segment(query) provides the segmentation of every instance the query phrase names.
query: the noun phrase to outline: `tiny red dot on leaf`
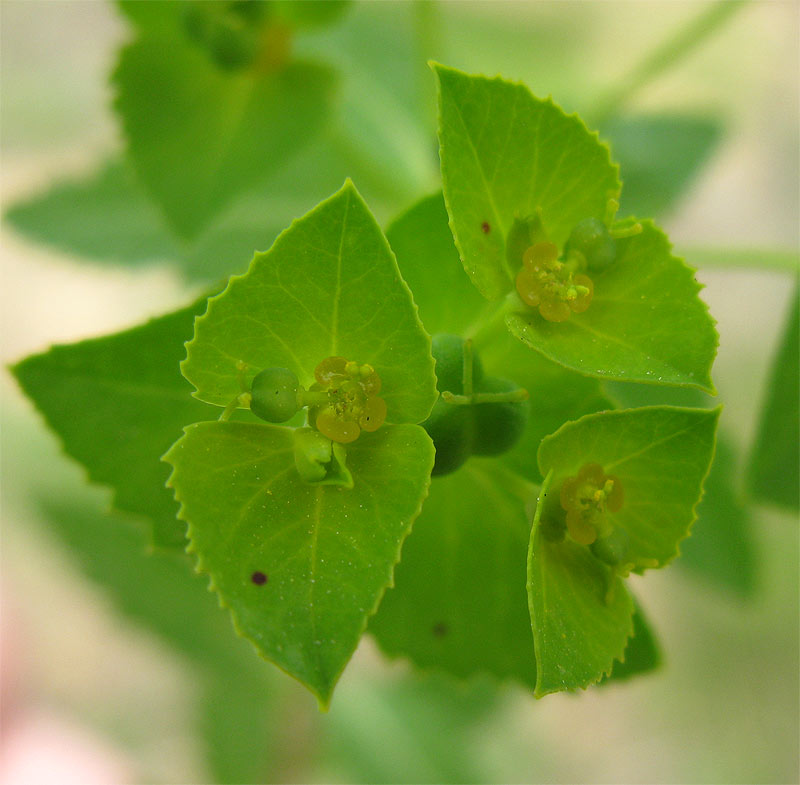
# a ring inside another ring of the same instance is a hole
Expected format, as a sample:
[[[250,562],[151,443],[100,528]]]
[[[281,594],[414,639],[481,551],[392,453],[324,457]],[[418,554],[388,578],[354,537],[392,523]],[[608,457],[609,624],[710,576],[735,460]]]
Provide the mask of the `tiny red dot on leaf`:
[[[268,580],[268,578],[266,574],[260,571],[257,571],[252,573],[251,579],[253,583],[260,586],[266,584]]]
[[[481,229],[483,233],[488,234],[491,230],[490,224],[486,221],[484,221],[481,225]]]

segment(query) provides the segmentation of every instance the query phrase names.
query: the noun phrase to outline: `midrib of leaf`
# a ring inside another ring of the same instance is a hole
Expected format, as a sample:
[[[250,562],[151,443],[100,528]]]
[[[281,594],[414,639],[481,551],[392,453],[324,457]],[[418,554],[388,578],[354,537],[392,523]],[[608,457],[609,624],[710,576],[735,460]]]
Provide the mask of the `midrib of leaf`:
[[[212,160],[212,170],[208,179],[209,186],[206,196],[206,203],[210,201],[211,195],[220,188],[220,174],[223,163],[229,155],[234,141],[242,124],[246,109],[252,98],[255,82],[255,78],[243,78],[235,90],[231,91],[229,105],[226,109],[224,117],[226,121],[222,126],[216,153],[216,158]]]
[[[50,378],[54,379],[60,377],[90,382],[92,386],[103,386],[134,397],[141,395],[151,396],[185,402],[189,390],[182,394],[171,388],[140,384],[133,382],[125,382],[99,377],[82,372],[63,371],[65,372],[52,374]]]
[[[605,470],[610,470],[622,464],[647,453],[657,447],[681,436],[695,429],[698,423],[695,423],[689,426],[662,438],[652,442],[641,449],[619,459],[605,466]]]
[[[333,301],[333,307],[331,329],[331,356],[335,356],[338,354],[339,322],[339,303],[341,295],[341,276],[344,242],[351,199],[351,193],[348,189],[346,193],[346,198],[343,217],[337,259],[337,265],[336,286]]]
[[[258,489],[245,503],[242,507],[235,523],[230,529],[223,542],[220,550],[225,549],[232,539],[237,536],[241,528],[245,521],[245,517],[249,512],[253,504],[260,498],[269,492],[269,489],[282,477],[287,474],[295,468],[293,463],[285,469],[271,477],[269,481],[261,485]],[[253,467],[265,462],[268,458],[282,454],[291,454],[293,450],[279,450],[270,453],[257,461],[251,461],[246,464]],[[229,469],[231,465],[228,465],[224,468]]]
[[[576,330],[581,330],[631,351],[643,360],[647,360],[652,362],[650,357],[642,352],[639,347],[634,346],[619,338],[596,329],[586,322],[576,319],[572,322]],[[563,366],[563,362],[556,353],[548,352],[538,346],[534,349],[555,362]],[[667,372],[671,372],[680,376],[684,376],[684,372],[677,368],[667,361],[660,360],[663,369]],[[682,382],[679,386],[689,386],[704,390],[708,389],[697,382]],[[525,314],[516,314],[524,319]],[[641,380],[641,383],[648,383],[647,380]],[[531,326],[526,323],[526,329]],[[593,372],[591,376],[597,376]]]
[[[309,615],[312,631],[312,639],[314,643],[313,652],[317,671],[321,674],[323,670],[320,660],[318,648],[316,648],[317,634],[317,617],[315,603],[315,593],[317,573],[317,550],[319,530],[321,520],[320,515],[324,490],[322,486],[318,486],[316,490],[314,512],[314,526],[312,535],[309,592]]]

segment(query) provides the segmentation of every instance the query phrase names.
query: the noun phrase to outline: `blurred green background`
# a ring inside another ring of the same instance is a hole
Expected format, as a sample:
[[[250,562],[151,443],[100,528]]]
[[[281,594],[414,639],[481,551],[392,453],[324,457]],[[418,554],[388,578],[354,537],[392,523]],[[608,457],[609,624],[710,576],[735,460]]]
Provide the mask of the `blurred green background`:
[[[685,548],[687,564],[634,584],[664,649],[664,665],[657,673],[577,695],[553,695],[537,703],[519,687],[478,680],[464,685],[384,659],[366,638],[337,689],[329,715],[318,714],[313,698],[236,639],[201,579],[187,579],[180,563],[145,555],[143,531],[136,522],[107,515],[109,492],[85,486],[83,470],[67,459],[7,373],[2,376],[3,743],[0,782],[20,782],[46,760],[72,760],[74,782],[794,782],[799,779],[798,532],[796,515],[763,506],[742,507],[743,471],[768,383],[767,375],[792,298],[793,277],[798,246],[798,3],[754,2],[740,8],[681,59],[628,95],[621,116],[603,118],[603,105],[653,49],[709,8],[694,2],[454,2],[355,3],[337,25],[303,37],[299,50],[342,69],[342,99],[334,126],[279,184],[298,182],[295,199],[267,219],[276,230],[338,186],[348,172],[383,222],[438,185],[433,80],[424,63],[429,56],[462,69],[526,81],[533,91],[597,121],[625,150],[632,189],[651,152],[637,149],[636,121],[665,128],[661,163],[701,150],[702,168],[678,185],[668,171],[650,172],[643,194],[701,280],[722,339],[714,377],[725,407],[720,461],[734,476],[734,494],[718,493],[716,540],[706,538],[706,553]],[[118,46],[130,37],[129,26],[111,4],[2,0],[0,144],[3,210],[67,177],[84,177],[121,150],[120,131],[110,110],[108,78]],[[8,223],[3,224],[0,317],[4,365],[55,344],[119,329],[185,303],[203,287],[169,260],[124,267],[37,245]],[[697,133],[676,147],[670,123],[675,116],[690,118]],[[334,150],[338,164],[310,178]]]

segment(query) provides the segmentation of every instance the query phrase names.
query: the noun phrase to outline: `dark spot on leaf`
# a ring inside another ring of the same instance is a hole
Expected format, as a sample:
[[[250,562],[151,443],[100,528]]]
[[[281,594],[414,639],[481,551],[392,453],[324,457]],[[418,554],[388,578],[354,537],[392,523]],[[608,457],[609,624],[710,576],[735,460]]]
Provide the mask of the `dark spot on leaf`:
[[[268,578],[266,574],[260,571],[257,571],[252,574],[251,579],[253,583],[260,586],[266,584],[268,580]]]
[[[487,234],[489,233],[491,229],[490,224],[486,221],[484,221],[481,225],[481,229],[483,233]]]
[[[448,626],[443,622],[437,622],[432,628],[432,632],[435,637],[441,637],[445,636],[448,632]]]

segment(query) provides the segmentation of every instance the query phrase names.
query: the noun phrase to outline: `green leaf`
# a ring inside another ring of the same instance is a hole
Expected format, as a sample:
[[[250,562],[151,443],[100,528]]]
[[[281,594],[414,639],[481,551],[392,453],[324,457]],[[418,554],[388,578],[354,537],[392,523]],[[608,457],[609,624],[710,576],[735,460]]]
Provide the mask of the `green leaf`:
[[[447,214],[441,194],[434,194],[419,201],[394,221],[387,230],[387,237],[396,255],[403,276],[412,290],[426,329],[432,333],[449,333],[473,336],[486,372],[501,378],[510,378],[530,393],[527,427],[521,441],[501,459],[510,468],[524,477],[537,482],[541,480],[534,458],[541,438],[554,431],[567,420],[576,419],[584,414],[614,407],[603,393],[599,381],[572,372],[530,351],[505,331],[484,333],[483,327],[496,317],[497,305],[486,303],[465,274],[447,224]]]
[[[392,656],[407,656],[419,667],[441,669],[464,679],[485,671],[500,679],[512,678],[533,688],[535,681],[535,660],[524,590],[528,524],[524,506],[533,495],[534,486],[519,480],[492,460],[472,459],[463,469],[447,476],[434,478],[427,501],[409,539],[404,543],[402,559],[395,572],[395,587],[387,592],[375,617],[370,621],[370,628],[384,652]]]
[[[678,566],[742,597],[750,596],[755,586],[755,574],[757,559],[753,537],[753,522],[750,508],[743,502],[738,461],[729,436],[725,434],[723,417],[718,434],[714,460],[704,485],[705,491],[697,511],[697,520],[692,527],[691,537],[681,543],[681,556]],[[606,389],[610,397],[626,408],[630,407],[658,405],[705,407],[710,403],[708,397],[696,390],[623,383],[606,383]]]
[[[796,249],[724,247],[692,247],[684,250],[684,255],[701,269],[721,268],[726,269],[761,269],[788,272],[795,274],[800,266],[800,254]]]
[[[441,333],[466,334],[478,319],[491,308],[476,290],[465,273],[448,226],[448,217],[443,198],[440,192],[420,200],[391,223],[386,232],[387,238],[396,256],[401,273],[412,291],[424,325],[431,334]]]
[[[222,603],[231,610],[236,628],[256,645],[259,652],[306,685],[326,707],[335,684],[391,579],[403,543],[427,493],[434,452],[429,438],[422,428],[410,425],[386,426],[371,434],[364,434],[347,448],[347,462],[355,481],[353,489],[303,483],[295,468],[293,458],[293,429],[266,425],[218,422],[192,424],[164,458],[175,468],[169,482],[181,506],[180,517],[188,522],[189,550],[197,554],[199,571],[208,573]]]
[[[171,237],[158,210],[138,187],[130,170],[119,161],[110,161],[88,176],[58,182],[48,190],[11,205],[4,216],[14,228],[34,240],[52,245],[73,255],[89,258],[136,264],[181,258],[182,251],[178,243]]]
[[[277,16],[292,27],[300,29],[314,29],[336,23],[351,4],[350,0],[271,0],[268,10],[272,15]],[[171,0],[118,0],[117,4],[122,12],[136,25],[146,30],[152,30],[161,27],[174,27],[182,22],[182,4]]]
[[[607,514],[614,526],[625,530],[630,539],[629,557],[638,568],[663,566],[678,555],[678,543],[689,534],[714,452],[716,430],[720,409],[708,410],[660,406],[588,414],[576,422],[569,422],[543,441],[538,451],[538,464],[543,475],[553,471],[552,489],[555,496],[564,479],[577,475],[580,468],[588,464],[600,464],[605,473],[617,477],[625,495],[620,511]],[[550,512],[552,516],[565,515],[556,500]]]
[[[671,210],[690,185],[716,148],[722,136],[722,123],[717,119],[688,115],[640,115],[613,119],[601,128],[601,134],[609,139],[612,152],[619,164],[624,177],[624,186],[620,202],[622,214],[657,216]]]
[[[705,484],[705,493],[697,511],[697,522],[693,525],[691,537],[681,544],[681,556],[678,565],[724,589],[735,592],[741,597],[749,597],[755,588],[758,557],[753,537],[754,523],[751,508],[742,501],[740,473],[737,469],[736,455],[730,440],[723,431],[718,436],[715,457]]]
[[[549,509],[548,493],[556,493],[551,472],[542,486],[532,527],[528,557],[528,595],[537,665],[536,697],[559,691],[586,687],[612,672],[614,661],[622,659],[628,639],[633,633],[633,602],[622,581],[586,548],[567,539],[556,543],[542,535],[542,511]]]
[[[185,376],[195,385],[199,399],[225,406],[241,392],[236,363],[247,363],[249,377],[265,367],[278,366],[293,370],[303,386],[313,382],[314,367],[326,357],[340,355],[360,363],[371,363],[382,380],[381,394],[388,406],[388,422],[422,422],[437,398],[429,338],[419,321],[410,292],[400,276],[395,259],[371,213],[349,180],[341,190],[296,222],[281,235],[269,251],[255,256],[246,274],[232,279],[223,293],[209,301],[208,313],[196,321],[194,338],[187,346],[187,358],[182,367]]]
[[[439,81],[440,110],[439,135],[444,194],[452,229],[465,269],[478,289],[487,299],[496,299],[513,289],[516,270],[511,269],[505,254],[505,240],[515,216],[526,217],[541,208],[542,220],[552,241],[562,246],[574,226],[585,217],[603,218],[608,200],[619,195],[618,169],[610,160],[609,151],[575,114],[568,116],[550,100],[536,99],[524,85],[462,73],[440,65],[433,66]]]
[[[131,158],[139,178],[162,209],[173,228],[183,237],[193,238],[232,198],[260,183],[282,163],[312,141],[328,119],[336,81],[330,67],[296,62],[274,71],[255,70],[225,71],[218,69],[198,46],[193,46],[180,31],[158,28],[154,33],[144,35],[123,49],[113,79],[117,93],[115,107],[121,117]]]
[[[293,27],[300,29],[314,29],[333,24],[338,21],[351,5],[351,0],[276,0],[273,4],[274,12]]]
[[[169,473],[159,460],[188,422],[214,417],[216,411],[191,397],[189,388],[179,371],[184,341],[191,335],[194,316],[204,309],[204,297],[186,308],[117,334],[65,346],[55,346],[47,352],[27,358],[11,368],[25,393],[35,404],[70,456],[84,465],[92,481],[112,487],[116,509],[148,517],[153,522],[153,544],[167,548],[181,548],[185,545],[184,526],[176,518],[177,506],[164,485]]]
[[[10,206],[4,216],[15,229],[34,241],[45,243],[71,255],[98,261],[140,266],[164,261],[177,264],[188,278],[214,282],[240,269],[255,251],[268,248],[280,232],[298,215],[305,213],[339,186],[347,174],[353,171],[353,163],[330,139],[318,141],[313,150],[304,152],[267,180],[262,187],[248,192],[238,198],[199,235],[191,241],[181,242],[170,230],[163,216],[136,180],[130,166],[113,158],[91,174],[58,182],[49,189]]]
[[[117,0],[116,5],[129,21],[135,25],[145,30],[150,30],[175,27],[180,23],[182,12],[181,4],[166,0],[148,0],[144,3],[140,0]]]
[[[694,278],[694,271],[672,254],[669,240],[652,222],[642,221],[643,232],[617,241],[617,259],[607,270],[593,277],[594,295],[590,307],[583,313],[572,314],[568,321],[561,323],[547,322],[538,312],[526,308],[510,314],[506,319],[509,330],[524,343],[552,360],[586,375],[602,378],[691,387],[715,394],[710,372],[718,344],[718,336],[706,305],[697,297],[701,287]]]
[[[633,676],[652,671],[661,666],[662,656],[653,632],[645,615],[639,603],[633,598],[634,609],[633,620],[633,632],[624,651],[624,659],[615,662],[610,676],[603,680],[603,684],[620,680],[626,680]]]
[[[792,305],[778,351],[774,359],[767,387],[767,399],[761,415],[758,432],[751,456],[749,472],[751,493],[758,500],[778,505],[796,511],[800,505],[800,456],[798,452],[798,433],[800,429],[800,386],[798,357],[800,353],[800,290],[796,285]]]

